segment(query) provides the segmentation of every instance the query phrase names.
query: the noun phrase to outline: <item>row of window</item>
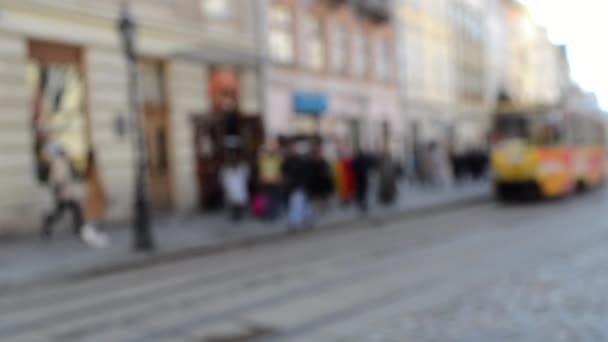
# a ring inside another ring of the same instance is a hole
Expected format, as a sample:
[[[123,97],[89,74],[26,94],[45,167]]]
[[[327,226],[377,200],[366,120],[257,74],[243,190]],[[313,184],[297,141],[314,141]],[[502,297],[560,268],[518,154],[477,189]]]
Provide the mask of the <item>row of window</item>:
[[[443,21],[443,20],[447,19],[451,9],[450,4],[452,0],[401,0],[401,5],[405,5],[410,6],[416,10],[425,12],[425,13]]]
[[[201,7],[204,13],[208,16],[217,19],[229,19],[233,16],[234,10],[231,5],[233,5],[231,0],[201,0]]]
[[[400,5],[408,5],[415,9],[433,17],[444,23],[452,25],[458,30],[462,30],[475,37],[481,36],[482,30],[482,17],[479,12],[471,8],[467,4],[454,0],[400,0]]]
[[[483,21],[480,15],[470,12],[465,11],[461,11],[456,17],[454,22],[455,30],[463,35],[467,38],[472,41],[478,41],[482,40]]]
[[[326,25],[321,18],[311,15],[306,16],[302,27],[304,44],[300,50],[296,42],[296,30],[294,14],[291,8],[280,4],[274,4],[271,9],[269,16],[270,54],[275,62],[288,65],[296,62],[296,53],[302,53],[304,62],[309,69],[315,71],[322,71],[326,70],[341,74],[351,74],[356,77],[365,77],[371,74],[376,78],[383,81],[388,81],[392,80],[391,66],[393,61],[392,54],[392,48],[388,39],[380,37],[373,39],[361,30],[352,30],[344,24]]]

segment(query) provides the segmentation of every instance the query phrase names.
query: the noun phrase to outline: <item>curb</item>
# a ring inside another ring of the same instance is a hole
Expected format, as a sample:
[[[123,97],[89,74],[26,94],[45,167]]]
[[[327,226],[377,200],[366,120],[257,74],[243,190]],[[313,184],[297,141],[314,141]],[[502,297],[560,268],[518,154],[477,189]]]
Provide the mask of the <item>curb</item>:
[[[146,268],[192,258],[223,253],[238,249],[255,247],[293,239],[314,234],[318,234],[324,231],[334,231],[340,229],[351,229],[368,225],[378,226],[404,219],[410,219],[426,216],[438,210],[458,210],[486,202],[492,198],[489,193],[483,193],[462,198],[445,200],[437,203],[411,208],[399,209],[387,209],[388,212],[371,214],[366,217],[355,217],[317,225],[314,230],[300,233],[296,235],[283,231],[267,233],[232,241],[228,241],[212,245],[189,247],[181,249],[156,252],[149,254],[141,254],[127,260],[123,260],[104,265],[94,266],[86,270],[69,272],[55,277],[39,277],[43,279],[32,279],[22,284],[0,285],[0,294],[15,290],[24,291],[38,287],[42,284],[63,283],[73,281],[79,281],[101,276],[126,272],[130,270]]]

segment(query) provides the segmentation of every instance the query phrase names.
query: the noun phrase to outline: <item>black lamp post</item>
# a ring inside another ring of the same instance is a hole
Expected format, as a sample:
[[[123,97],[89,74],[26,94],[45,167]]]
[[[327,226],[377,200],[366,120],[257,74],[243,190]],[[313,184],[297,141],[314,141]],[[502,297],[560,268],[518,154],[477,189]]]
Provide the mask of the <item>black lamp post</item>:
[[[127,59],[128,82],[129,88],[129,103],[132,114],[131,121],[133,123],[132,128],[135,129],[136,139],[134,146],[136,158],[135,165],[134,211],[133,234],[133,246],[136,251],[150,251],[154,249],[154,244],[151,232],[149,206],[147,193],[148,189],[147,164],[147,154],[142,119],[140,114],[138,97],[139,93],[137,61],[137,55],[135,49],[135,42],[137,26],[132,17],[130,11],[129,6],[127,1],[123,1],[118,26],[122,39],[124,52]]]

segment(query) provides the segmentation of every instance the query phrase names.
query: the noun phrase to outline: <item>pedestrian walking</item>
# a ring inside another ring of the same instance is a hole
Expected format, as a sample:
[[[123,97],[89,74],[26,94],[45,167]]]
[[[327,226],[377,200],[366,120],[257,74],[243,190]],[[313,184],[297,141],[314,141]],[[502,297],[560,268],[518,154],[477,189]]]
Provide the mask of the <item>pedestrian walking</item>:
[[[292,146],[295,153],[291,154],[286,159],[283,165],[283,173],[286,184],[286,189],[288,197],[288,227],[290,231],[296,231],[304,228],[308,225],[312,224],[312,211],[310,205],[309,187],[310,183],[311,167],[310,159],[308,155],[310,148],[308,142],[301,141]]]
[[[81,206],[76,196],[74,187],[75,187],[72,175],[72,166],[64,146],[61,143],[53,142],[48,145],[48,154],[50,163],[49,178],[49,183],[54,203],[54,208],[44,216],[41,231],[42,238],[50,238],[54,233],[54,224],[61,219],[66,211],[71,212],[73,232],[76,236],[80,236],[83,223],[83,215]]]
[[[340,142],[339,143],[338,147],[339,155],[338,159],[335,163],[334,170],[334,178],[333,176],[336,191],[342,201],[342,205],[347,205],[353,198],[355,194],[355,176],[353,170],[353,158],[351,154],[350,148]]]
[[[396,172],[395,165],[388,153],[383,153],[378,167],[379,183],[378,194],[379,202],[384,205],[389,205],[394,203],[396,198],[397,193]]]
[[[261,150],[258,158],[257,169],[259,188],[259,193],[255,194],[266,204],[264,210],[261,214],[269,219],[275,219],[280,213],[282,205],[282,185],[283,181],[282,172],[282,165],[283,161],[279,152],[279,148],[277,142],[268,142]]]
[[[427,146],[421,144],[415,145],[414,153],[416,172],[416,176],[418,180],[421,185],[427,185],[432,184],[433,180],[432,173],[431,150],[431,145]]]
[[[436,142],[432,142],[429,146],[430,154],[430,158],[433,182],[435,184],[443,187],[450,186],[452,181],[450,168],[447,155]]]
[[[371,160],[368,155],[359,149],[356,153],[353,159],[352,164],[352,168],[354,176],[355,182],[355,195],[358,207],[362,213],[368,211],[368,198],[369,176],[370,171],[372,164]]]
[[[324,211],[327,207],[327,203],[330,195],[332,194],[334,185],[332,172],[328,162],[323,155],[322,146],[318,143],[315,147],[312,155],[310,177],[310,186],[309,184],[311,199],[315,204],[320,211]]]
[[[227,154],[227,159],[225,164],[220,171],[220,177],[224,193],[224,197],[229,210],[230,216],[233,221],[237,222],[241,220],[249,199],[248,188],[248,181],[250,172],[249,167],[240,157],[236,151],[232,151]]]

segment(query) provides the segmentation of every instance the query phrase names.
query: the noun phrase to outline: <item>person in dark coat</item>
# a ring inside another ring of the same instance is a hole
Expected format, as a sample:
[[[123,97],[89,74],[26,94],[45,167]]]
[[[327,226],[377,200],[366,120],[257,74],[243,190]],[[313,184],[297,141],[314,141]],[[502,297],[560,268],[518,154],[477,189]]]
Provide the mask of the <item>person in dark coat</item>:
[[[396,180],[397,176],[396,172],[395,165],[390,157],[388,153],[384,153],[380,160],[378,167],[379,181],[379,186],[378,191],[379,200],[381,204],[388,205],[394,203],[396,198],[397,192],[397,187]]]
[[[289,229],[295,231],[303,228],[312,223],[312,211],[310,205],[310,186],[311,164],[309,156],[309,152],[310,148],[307,142],[298,142],[292,146],[292,153],[285,159],[282,167],[288,199],[288,221]]]
[[[368,208],[368,198],[369,176],[370,171],[372,164],[371,160],[360,148],[355,155],[353,159],[352,166],[353,171],[355,180],[355,194],[358,206],[361,212],[366,212]]]
[[[318,203],[321,209],[325,208],[328,198],[333,191],[334,184],[331,170],[329,164],[323,155],[321,145],[316,145],[313,152],[312,159],[310,163],[311,172],[309,182],[310,180],[309,188],[310,196],[313,201]]]
[[[75,234],[80,236],[82,226],[84,222],[83,213],[80,201],[75,190],[75,183],[71,167],[71,161],[63,144],[57,142],[53,142],[47,147],[50,158],[50,165],[49,184],[52,191],[55,204],[54,209],[44,216],[41,232],[43,238],[50,238],[54,232],[53,226],[63,216],[66,211],[70,212],[72,216],[73,228]]]

